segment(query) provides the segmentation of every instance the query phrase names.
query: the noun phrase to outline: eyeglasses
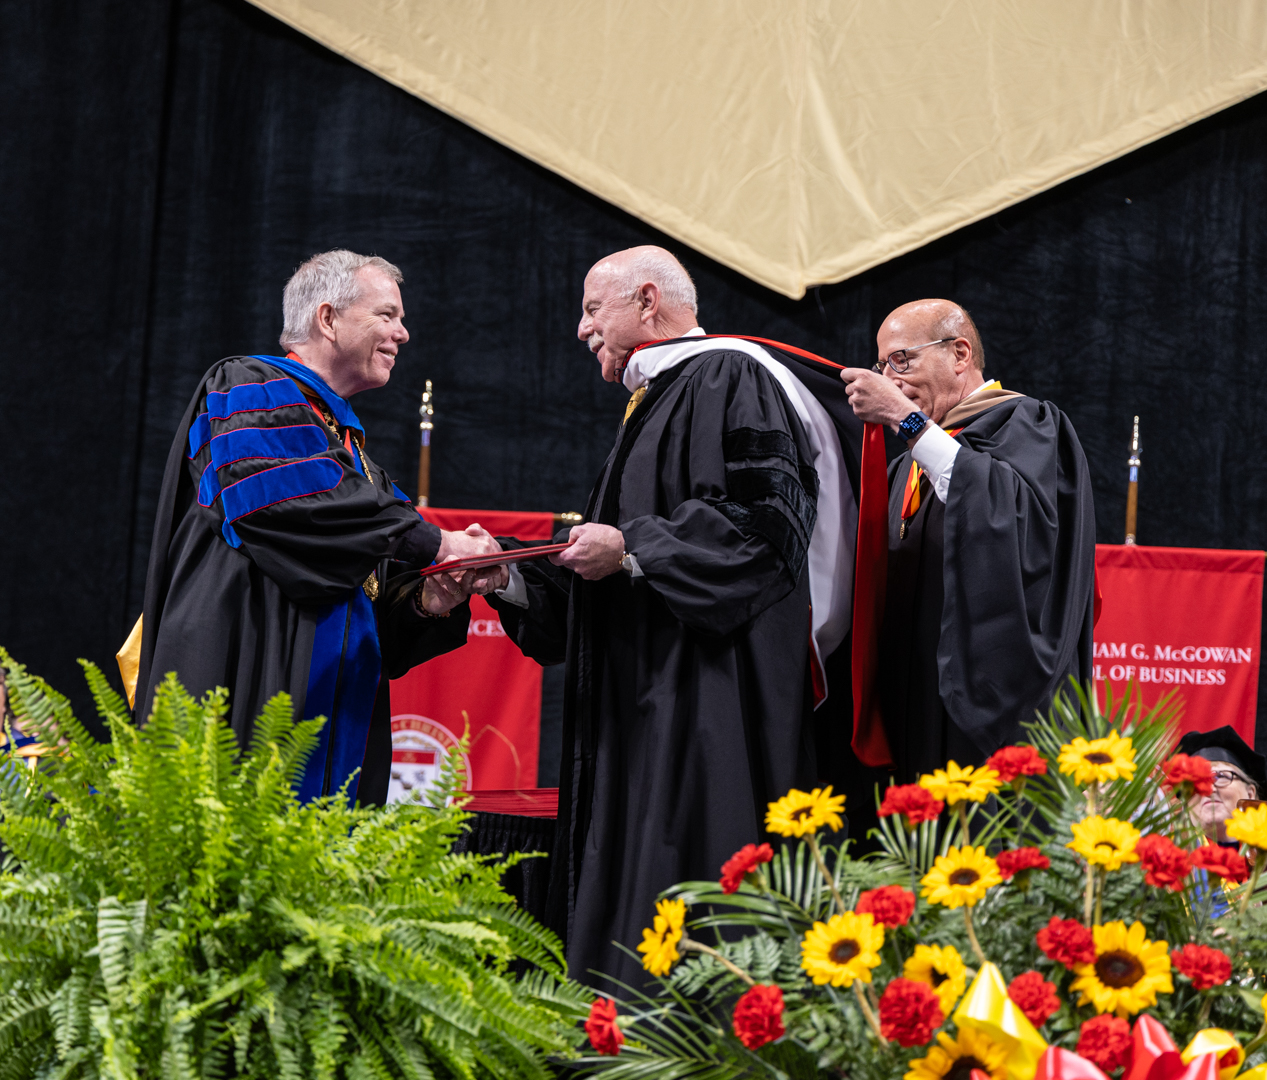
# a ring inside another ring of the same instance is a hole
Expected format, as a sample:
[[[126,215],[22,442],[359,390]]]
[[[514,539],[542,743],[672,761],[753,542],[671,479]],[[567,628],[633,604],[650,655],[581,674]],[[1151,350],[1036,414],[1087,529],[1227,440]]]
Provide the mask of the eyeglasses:
[[[909,369],[913,354],[926,348],[957,340],[956,336],[941,339],[910,348],[895,351],[882,360],[878,361],[872,369],[882,374],[886,365],[898,374],[905,374]]]
[[[1238,773],[1227,771],[1215,771],[1212,773],[1213,779],[1213,785],[1215,789],[1220,789],[1224,788],[1233,782],[1237,781],[1247,786],[1251,786],[1251,782],[1246,778]]]

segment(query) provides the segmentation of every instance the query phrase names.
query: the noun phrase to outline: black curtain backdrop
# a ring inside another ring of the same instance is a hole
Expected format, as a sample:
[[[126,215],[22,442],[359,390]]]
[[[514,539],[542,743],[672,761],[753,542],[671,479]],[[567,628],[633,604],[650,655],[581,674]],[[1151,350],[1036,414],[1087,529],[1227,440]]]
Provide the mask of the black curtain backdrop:
[[[872,361],[876,326],[896,304],[928,295],[953,297],[974,312],[985,340],[989,373],[1009,387],[1057,402],[1073,419],[1091,464],[1101,542],[1122,541],[1130,417],[1140,414],[1145,447],[1138,536],[1143,544],[1261,549],[1267,539],[1265,443],[1267,96],[1259,97],[867,274],[792,302],[724,269],[288,29],[241,0],[0,0],[3,115],[0,119],[0,286],[7,336],[0,418],[7,453],[0,477],[0,643],[85,706],[74,658],[93,658],[117,679],[112,656],[139,612],[156,494],[173,429],[200,374],[221,355],[275,349],[283,281],[309,253],[341,245],[401,264],[411,340],[389,386],[356,399],[376,457],[413,493],[418,395],[426,377],[436,386],[433,497],[437,506],[578,510],[609,447],[626,395],[606,384],[575,334],[583,274],[599,256],[634,243],[661,243],[678,253],[697,280],[706,329],[770,336],[855,364]]]

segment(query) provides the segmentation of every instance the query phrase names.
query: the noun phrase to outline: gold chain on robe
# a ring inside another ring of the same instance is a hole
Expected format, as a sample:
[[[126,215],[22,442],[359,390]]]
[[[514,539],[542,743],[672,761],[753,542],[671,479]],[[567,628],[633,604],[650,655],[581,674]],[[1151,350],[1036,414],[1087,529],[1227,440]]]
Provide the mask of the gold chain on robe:
[[[365,476],[372,486],[376,486],[371,473],[368,461],[363,451],[361,443],[349,427],[345,437],[345,447],[355,449],[361,461]],[[323,421],[335,435],[336,441],[339,437],[337,424],[332,413],[324,401],[311,395],[306,395],[315,406]],[[379,583],[376,571],[372,571],[362,584],[363,591],[372,603],[377,600],[379,592]]]

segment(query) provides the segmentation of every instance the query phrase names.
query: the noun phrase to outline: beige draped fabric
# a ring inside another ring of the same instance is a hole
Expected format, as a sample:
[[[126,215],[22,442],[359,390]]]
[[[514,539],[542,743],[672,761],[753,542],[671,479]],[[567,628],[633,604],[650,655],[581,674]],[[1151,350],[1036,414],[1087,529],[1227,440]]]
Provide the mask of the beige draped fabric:
[[[1267,4],[1262,0],[526,0],[253,0],[258,6],[375,73],[687,244],[788,297],[859,273],[1267,88]]]

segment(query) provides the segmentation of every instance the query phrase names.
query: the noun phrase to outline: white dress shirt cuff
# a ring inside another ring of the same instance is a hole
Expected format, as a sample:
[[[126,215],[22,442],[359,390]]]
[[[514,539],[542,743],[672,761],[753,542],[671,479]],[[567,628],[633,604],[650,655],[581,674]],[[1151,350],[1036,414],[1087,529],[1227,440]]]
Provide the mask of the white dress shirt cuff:
[[[503,589],[495,590],[496,595],[511,604],[525,609],[529,607],[525,581],[517,565],[512,563],[507,566],[509,577],[508,585]]]
[[[631,553],[626,553],[625,557],[628,561],[629,571],[631,578],[637,578],[644,577],[645,575],[640,566],[637,557]],[[622,569],[624,564],[622,559]]]
[[[925,472],[938,499],[945,504],[951,476],[955,459],[961,447],[954,439],[941,428],[930,423],[913,447],[912,456]]]

